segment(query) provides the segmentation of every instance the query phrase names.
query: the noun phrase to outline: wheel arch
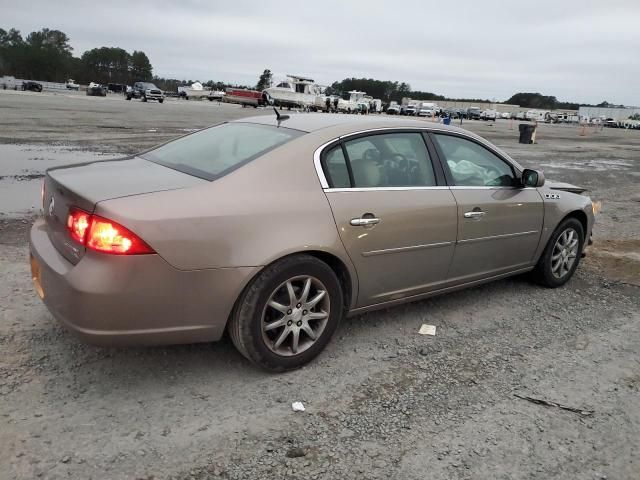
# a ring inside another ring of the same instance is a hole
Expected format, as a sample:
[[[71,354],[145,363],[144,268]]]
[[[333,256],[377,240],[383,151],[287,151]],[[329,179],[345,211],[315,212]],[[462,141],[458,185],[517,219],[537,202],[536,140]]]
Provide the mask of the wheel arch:
[[[584,211],[580,210],[573,210],[564,216],[558,224],[559,225],[567,219],[570,218],[574,218],[578,220],[581,224],[583,228],[583,232],[586,238],[588,230],[588,220],[587,216]],[[585,243],[587,240],[585,237]]]
[[[300,250],[282,255],[257,270],[245,284],[238,294],[226,323],[229,324],[229,321],[237,308],[245,292],[266,268],[284,259],[298,255],[308,255],[317,258],[329,266],[337,276],[343,293],[344,308],[345,316],[352,307],[352,303],[357,297],[357,280],[355,271],[351,271],[344,261],[334,254],[323,250]]]

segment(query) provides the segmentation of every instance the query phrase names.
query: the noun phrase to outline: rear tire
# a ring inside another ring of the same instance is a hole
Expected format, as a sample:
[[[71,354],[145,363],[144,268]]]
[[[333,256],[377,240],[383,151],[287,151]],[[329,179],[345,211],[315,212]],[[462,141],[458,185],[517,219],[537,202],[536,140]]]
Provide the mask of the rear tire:
[[[556,288],[566,284],[573,275],[579,264],[584,242],[584,230],[581,222],[574,218],[567,218],[558,226],[551,236],[533,272],[533,279],[542,285],[551,288]]]
[[[147,102],[147,98],[146,95],[143,95],[141,99],[142,102]]]
[[[229,321],[228,329],[231,339],[239,352],[257,366],[267,370],[279,372],[299,368],[316,357],[329,342],[343,315],[344,301],[340,283],[335,273],[327,264],[310,255],[293,255],[280,260],[265,268],[245,289],[239,298]]]

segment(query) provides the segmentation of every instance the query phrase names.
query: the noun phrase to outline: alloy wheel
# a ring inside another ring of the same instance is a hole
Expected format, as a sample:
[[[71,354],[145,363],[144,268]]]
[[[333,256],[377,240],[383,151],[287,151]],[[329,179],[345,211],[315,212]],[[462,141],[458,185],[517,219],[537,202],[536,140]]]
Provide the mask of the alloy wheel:
[[[311,347],[321,336],[327,324],[330,313],[330,299],[326,288],[317,278],[310,276],[296,276],[285,281],[272,292],[264,308],[261,321],[261,325],[263,340],[267,348],[278,355],[285,356],[298,355]]]
[[[560,279],[567,275],[570,271],[574,264],[578,255],[579,237],[575,229],[568,228],[561,233],[557,239],[552,252],[551,261],[551,271],[555,278]]]

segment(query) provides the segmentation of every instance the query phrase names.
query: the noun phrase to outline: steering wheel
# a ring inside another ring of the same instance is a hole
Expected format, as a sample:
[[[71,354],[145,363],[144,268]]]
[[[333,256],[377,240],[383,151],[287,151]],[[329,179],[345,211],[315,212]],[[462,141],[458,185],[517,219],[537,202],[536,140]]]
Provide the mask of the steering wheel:
[[[406,171],[408,166],[408,162],[407,157],[399,153],[392,153],[387,161],[393,168],[396,168],[402,171]]]

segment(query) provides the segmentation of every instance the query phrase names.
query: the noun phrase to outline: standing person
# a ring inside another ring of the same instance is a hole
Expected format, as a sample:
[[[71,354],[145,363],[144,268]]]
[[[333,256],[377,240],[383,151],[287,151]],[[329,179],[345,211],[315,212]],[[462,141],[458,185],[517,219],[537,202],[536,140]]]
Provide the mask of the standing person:
[[[331,109],[331,98],[327,96],[325,101],[326,109],[327,113],[330,113]]]
[[[333,104],[334,102],[334,109],[336,113],[338,112],[338,108],[339,98],[336,96],[334,99]]]

